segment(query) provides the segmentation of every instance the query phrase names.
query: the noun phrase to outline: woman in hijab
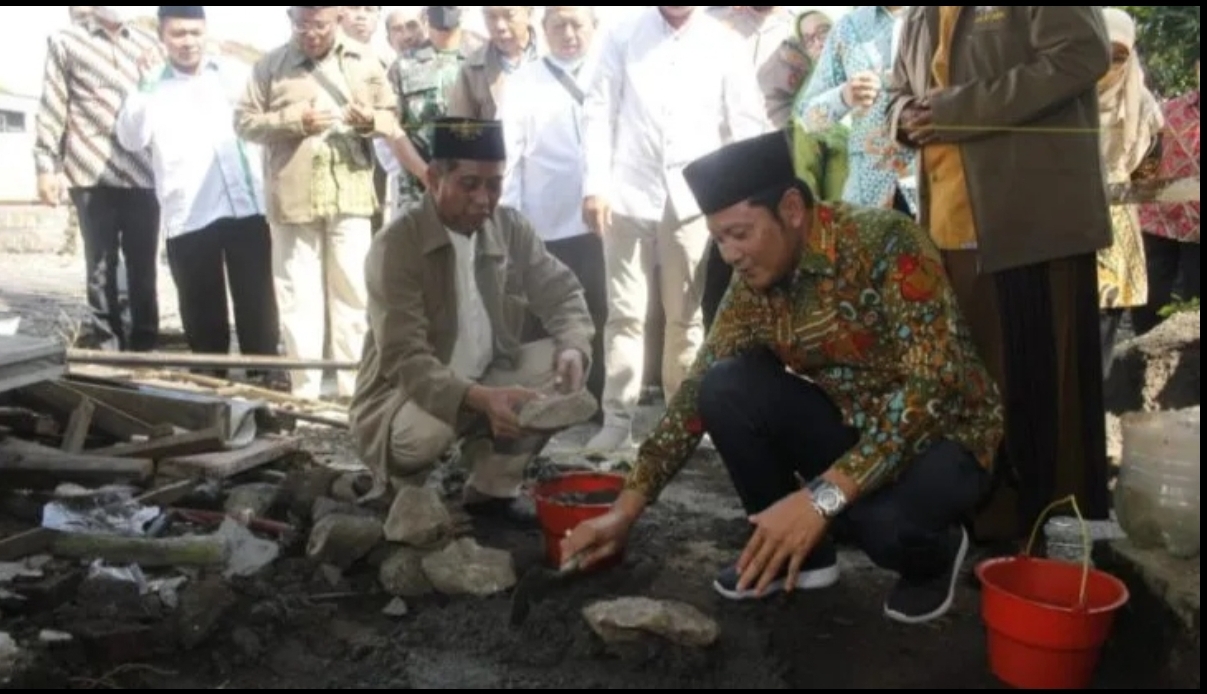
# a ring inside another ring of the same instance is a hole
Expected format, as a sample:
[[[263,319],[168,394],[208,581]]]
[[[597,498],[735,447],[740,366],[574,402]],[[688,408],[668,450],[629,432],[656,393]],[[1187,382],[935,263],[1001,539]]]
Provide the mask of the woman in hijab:
[[[820,58],[833,25],[833,20],[826,14],[818,10],[807,10],[796,17],[794,37],[785,43],[784,48],[789,64],[794,65],[793,81],[796,91],[796,101],[800,99],[815,67]]]
[[[1106,8],[1104,14],[1112,47],[1112,66],[1098,83],[1103,161],[1108,183],[1117,184],[1149,176],[1159,159],[1160,132],[1165,123],[1158,101],[1145,85],[1145,75],[1135,50],[1136,24],[1129,14],[1117,8]],[[1146,305],[1148,288],[1142,233],[1136,205],[1113,205],[1111,211],[1114,238],[1112,245],[1098,253],[1099,298],[1102,311],[1104,371],[1109,374],[1117,331],[1125,309]]]
[[[798,174],[809,186],[818,200],[831,201],[841,200],[847,176],[849,128],[846,123],[836,123],[810,133],[798,117],[793,117],[791,128],[794,146],[794,160]],[[800,66],[792,114],[800,114],[802,100],[824,52],[834,23],[825,13],[811,9],[797,16],[795,38],[784,46],[791,55],[790,62]]]

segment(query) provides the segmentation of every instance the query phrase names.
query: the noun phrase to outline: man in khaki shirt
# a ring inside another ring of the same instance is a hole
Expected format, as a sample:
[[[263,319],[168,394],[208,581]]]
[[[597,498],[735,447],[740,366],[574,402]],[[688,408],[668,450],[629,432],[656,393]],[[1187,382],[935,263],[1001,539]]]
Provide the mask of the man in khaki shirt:
[[[370,139],[379,137],[395,142],[401,134],[383,64],[361,43],[344,37],[339,30],[342,8],[291,6],[288,10],[294,38],[257,62],[245,95],[236,109],[236,130],[241,137],[264,146],[267,211],[273,238],[273,267],[286,353],[293,358],[322,359],[327,338],[335,360],[354,361],[360,356],[366,329],[366,299],[363,266],[371,238],[371,218],[379,204],[373,185],[374,158]],[[321,371],[300,371],[293,374],[293,392],[300,397],[317,398],[321,395]],[[354,389],[355,373],[339,373],[339,396],[350,397]],[[330,335],[324,335],[324,318],[330,318]]]

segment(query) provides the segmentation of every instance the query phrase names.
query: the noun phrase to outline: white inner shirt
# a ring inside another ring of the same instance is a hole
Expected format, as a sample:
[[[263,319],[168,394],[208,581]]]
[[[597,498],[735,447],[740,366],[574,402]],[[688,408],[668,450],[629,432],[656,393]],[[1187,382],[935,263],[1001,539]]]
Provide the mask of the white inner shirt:
[[[485,374],[493,359],[493,331],[476,278],[476,235],[468,235],[447,230],[455,252],[456,294],[458,324],[457,335],[450,361],[450,367],[458,376],[470,380],[477,381]]]

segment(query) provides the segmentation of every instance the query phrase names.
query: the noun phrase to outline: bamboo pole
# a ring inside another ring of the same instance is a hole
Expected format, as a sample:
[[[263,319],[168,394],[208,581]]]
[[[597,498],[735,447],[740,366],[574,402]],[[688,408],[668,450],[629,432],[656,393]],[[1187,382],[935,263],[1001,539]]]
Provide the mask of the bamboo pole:
[[[67,363],[114,366],[132,368],[173,368],[220,369],[291,370],[318,370],[322,369],[345,370],[355,370],[360,367],[358,362],[327,360],[310,360],[271,356],[252,355],[145,352],[119,352],[71,348],[67,350]]]

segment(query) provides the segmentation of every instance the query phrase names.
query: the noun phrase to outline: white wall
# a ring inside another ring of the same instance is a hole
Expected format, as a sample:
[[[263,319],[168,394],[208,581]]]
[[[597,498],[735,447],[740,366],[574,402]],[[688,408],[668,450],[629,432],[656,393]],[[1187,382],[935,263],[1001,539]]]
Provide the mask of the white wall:
[[[36,180],[32,152],[34,140],[34,116],[37,104],[37,97],[15,95],[0,93],[0,112],[4,112],[4,123],[12,125],[9,114],[24,114],[24,130],[18,132],[0,131],[0,162],[4,162],[4,166],[0,166],[0,201],[30,201],[36,198]]]

